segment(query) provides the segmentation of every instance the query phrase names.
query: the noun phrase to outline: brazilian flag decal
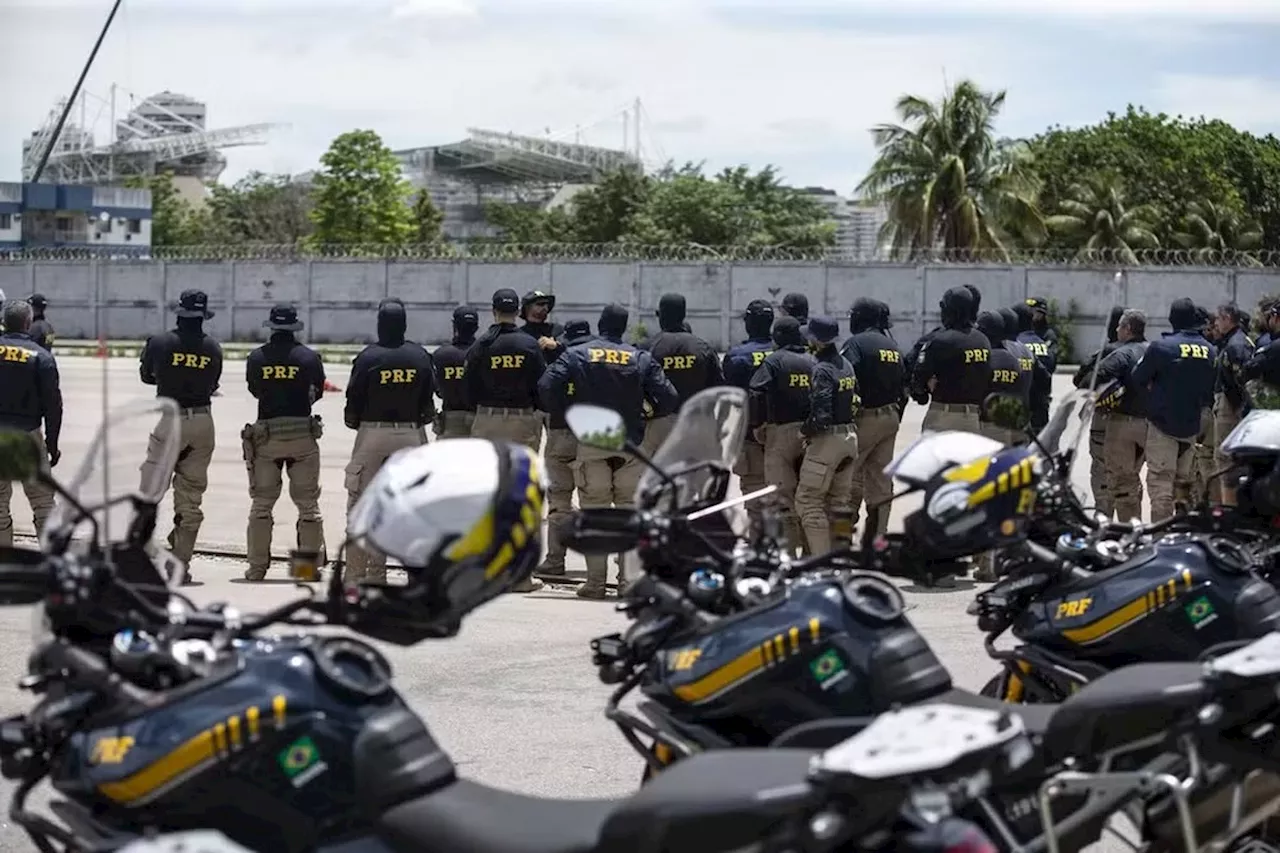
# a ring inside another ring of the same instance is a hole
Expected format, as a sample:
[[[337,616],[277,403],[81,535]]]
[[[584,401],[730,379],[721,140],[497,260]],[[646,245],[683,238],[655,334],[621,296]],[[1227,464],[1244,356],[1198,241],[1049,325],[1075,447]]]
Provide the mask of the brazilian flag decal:
[[[311,738],[307,736],[302,736],[278,755],[278,761],[285,775],[292,780],[317,764],[320,760],[319,752]]]

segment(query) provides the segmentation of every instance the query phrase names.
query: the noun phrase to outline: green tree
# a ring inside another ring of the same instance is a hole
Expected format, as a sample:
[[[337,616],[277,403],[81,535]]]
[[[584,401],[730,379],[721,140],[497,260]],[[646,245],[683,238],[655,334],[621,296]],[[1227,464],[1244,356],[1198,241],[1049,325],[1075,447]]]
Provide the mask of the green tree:
[[[151,246],[158,247],[188,245],[206,242],[205,226],[206,218],[197,213],[190,203],[183,198],[174,183],[172,172],[165,172],[150,176],[134,176],[126,179],[125,185],[130,188],[150,190],[152,199]]]
[[[1104,251],[1122,264],[1136,265],[1135,249],[1155,249],[1160,243],[1153,230],[1160,214],[1154,205],[1128,205],[1122,186],[1114,177],[1102,175],[1072,187],[1068,196],[1059,202],[1058,213],[1045,220],[1051,232],[1064,238],[1069,246],[1084,253]]]
[[[1181,224],[1181,229],[1173,234],[1174,241],[1181,247],[1192,251],[1200,260],[1209,261],[1226,253],[1255,251],[1262,246],[1263,234],[1259,225],[1229,209],[1225,209],[1210,202],[1192,202],[1188,206],[1186,215]]]
[[[444,214],[434,203],[428,191],[423,189],[416,194],[412,209],[412,217],[414,229],[413,242],[419,244],[428,244],[440,241]]]
[[[398,161],[376,132],[369,130],[354,130],[338,136],[321,159],[322,168],[314,180],[314,207],[310,215],[315,227],[311,240],[317,244],[402,244],[414,236],[415,225],[408,201],[411,190],[410,184],[403,178]]]
[[[1046,210],[1055,208],[1074,186],[1103,174],[1124,175],[1130,205],[1153,205],[1160,211],[1154,230],[1164,245],[1174,244],[1192,204],[1209,204],[1224,214],[1257,219],[1263,232],[1261,248],[1280,248],[1280,142],[1274,137],[1257,138],[1222,121],[1173,117],[1130,106],[1122,116],[1112,113],[1098,125],[1072,129],[1055,127],[1029,141],[1042,186],[1041,203]]]
[[[269,175],[259,172],[253,172],[231,185],[213,184],[207,204],[207,219],[208,241],[222,243],[296,244],[312,234],[313,226],[310,216],[312,203],[310,187],[287,175]]]
[[[995,123],[1005,103],[1006,92],[986,92],[967,79],[945,93],[937,104],[913,95],[905,95],[897,102],[898,124],[879,125],[871,130],[879,156],[856,190],[865,201],[887,206],[888,218],[883,233],[895,254],[906,256],[929,250],[985,250],[1004,254],[1015,240],[1035,243],[1044,237],[1044,225],[1037,203],[1038,182],[1023,144],[996,138]]]
[[[604,175],[597,184],[580,192],[572,198],[570,205],[573,212],[571,228],[575,239],[588,243],[613,243],[622,240],[632,229],[635,215],[647,205],[651,196],[654,182],[638,168],[621,168]]]

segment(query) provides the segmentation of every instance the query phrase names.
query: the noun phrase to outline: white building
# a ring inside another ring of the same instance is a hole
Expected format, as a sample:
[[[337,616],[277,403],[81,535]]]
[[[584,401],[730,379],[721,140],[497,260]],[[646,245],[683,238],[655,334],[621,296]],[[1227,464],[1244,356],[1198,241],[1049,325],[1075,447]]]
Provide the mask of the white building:
[[[150,253],[151,240],[152,200],[150,190],[37,183],[0,183],[0,252],[39,249],[100,250],[107,254],[134,255]]]
[[[840,196],[833,190],[820,187],[806,187],[803,191],[826,208],[832,221],[836,223],[836,249],[841,255],[859,259],[872,259],[878,255],[880,247],[879,232],[887,217],[883,208],[864,206],[858,201]]]

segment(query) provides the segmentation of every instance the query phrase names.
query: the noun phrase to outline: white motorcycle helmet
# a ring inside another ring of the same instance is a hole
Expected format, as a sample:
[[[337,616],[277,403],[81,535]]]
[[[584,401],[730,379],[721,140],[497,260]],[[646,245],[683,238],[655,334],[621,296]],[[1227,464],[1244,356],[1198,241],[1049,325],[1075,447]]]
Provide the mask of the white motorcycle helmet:
[[[403,563],[410,578],[401,603],[422,608],[413,618],[455,630],[463,615],[530,576],[541,559],[541,531],[544,491],[538,456],[528,447],[515,443],[474,438],[446,439],[397,452],[386,461],[348,515],[349,540],[371,547]]]

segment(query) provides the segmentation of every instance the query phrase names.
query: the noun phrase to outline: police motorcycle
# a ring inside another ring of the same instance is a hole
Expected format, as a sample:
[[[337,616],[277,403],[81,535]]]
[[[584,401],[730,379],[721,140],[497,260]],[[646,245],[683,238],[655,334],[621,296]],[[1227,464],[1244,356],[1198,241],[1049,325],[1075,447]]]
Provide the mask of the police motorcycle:
[[[687,401],[667,442],[649,459],[627,443],[621,416],[600,407],[572,406],[565,419],[580,441],[634,455],[650,468],[636,491],[636,508],[585,508],[574,515],[562,536],[569,548],[603,554],[627,550],[628,583],[619,609],[634,620],[626,632],[598,638],[591,645],[602,682],[619,685],[605,712],[646,761],[645,778],[659,780],[690,755],[760,745],[828,747],[893,708],[941,702],[1006,714],[1012,705],[952,688],[949,675],[904,615],[901,594],[876,568],[905,550],[881,546],[785,563],[785,548],[770,552],[767,534],[763,546],[717,535],[734,526],[725,520],[746,497],[726,500],[727,476],[741,438],[745,399],[737,389],[716,387]],[[1047,845],[1035,793],[1059,767],[1048,760],[1037,765],[1039,776],[1010,776],[992,794],[994,806],[981,812],[1011,849],[1041,849]],[[1087,785],[1054,804],[1054,822],[1072,850],[1097,839],[1110,814],[1152,793],[1114,784],[1103,797]],[[897,476],[921,475],[935,466],[950,472],[986,448],[980,436],[952,432],[950,441],[921,442],[898,459]],[[982,474],[967,477],[1001,517],[1026,506],[1019,489],[1001,489],[1011,470],[1036,456],[1034,449],[1016,448],[1001,452]],[[1204,822],[1224,826],[1224,811],[1238,780],[1228,769],[1215,768],[1212,786],[1194,799]],[[1134,731],[1118,724],[1116,740],[1096,743],[1076,754],[1110,764],[1103,751],[1127,752]],[[1134,773],[1161,773],[1185,767],[1182,758],[1157,751],[1131,767]],[[1155,812],[1144,824],[1149,840],[1180,835],[1178,815]],[[959,478],[924,477],[930,498]],[[1047,726],[1056,709],[1047,706],[1030,709],[1036,726]],[[1032,460],[1019,474],[1031,488],[1043,466]],[[621,704],[638,687],[642,696],[633,712]],[[988,525],[996,537],[1012,538],[1006,527]],[[701,525],[713,515],[717,520],[710,533]],[[1068,413],[1049,426],[1061,430]],[[1151,721],[1150,705],[1138,716]],[[907,521],[917,535],[928,531]],[[768,577],[761,569],[773,559]]]
[[[183,566],[166,579],[149,559],[126,564],[119,554],[150,542],[162,484],[172,471],[178,443],[177,409],[167,400],[152,400],[108,416],[71,488],[57,483],[28,435],[0,431],[0,478],[38,478],[58,491],[63,503],[39,550],[0,549],[0,604],[37,606],[38,635],[21,687],[36,697],[28,712],[0,721],[0,774],[14,783],[8,817],[43,851],[120,851],[201,850],[187,833],[217,832],[236,845],[260,851],[589,853],[593,851],[890,849],[932,851],[993,849],[979,830],[961,820],[926,821],[896,797],[874,798],[891,771],[899,790],[926,776],[935,785],[964,780],[948,767],[874,761],[856,751],[736,750],[683,762],[629,799],[555,801],[492,789],[460,779],[450,758],[392,687],[390,665],[374,647],[348,633],[315,632],[322,624],[401,645],[456,635],[466,613],[527,577],[540,557],[541,483],[534,453],[523,446],[461,438],[403,451],[386,463],[349,517],[353,538],[409,565],[407,585],[344,587],[335,571],[322,598],[317,589],[263,614],[244,614],[225,604],[199,609],[179,592]],[[55,794],[46,814],[27,806],[32,789],[47,779]],[[987,735],[984,749],[968,751],[986,759],[1009,738]],[[314,555],[295,554],[298,574],[314,571]],[[304,630],[269,634],[266,629],[291,624]]]

